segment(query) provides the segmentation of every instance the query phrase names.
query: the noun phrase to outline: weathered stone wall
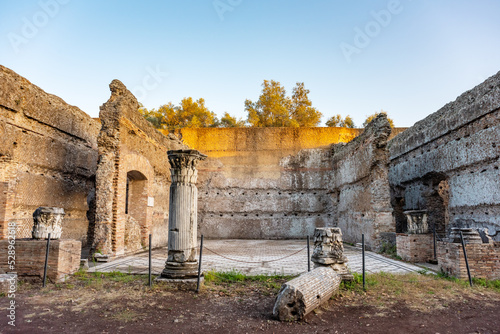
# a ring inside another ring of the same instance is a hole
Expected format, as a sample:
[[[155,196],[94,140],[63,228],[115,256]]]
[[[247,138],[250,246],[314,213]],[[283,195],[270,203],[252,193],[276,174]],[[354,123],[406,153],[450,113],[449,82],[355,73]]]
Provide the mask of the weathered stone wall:
[[[200,233],[212,238],[304,238],[307,234],[312,235],[316,227],[337,226],[337,197],[335,191],[335,176],[342,178],[350,171],[334,172],[332,152],[330,147],[332,143],[348,142],[364,131],[360,129],[332,128],[244,128],[210,129],[183,129],[176,132],[188,146],[206,154],[209,158],[199,166],[199,223]],[[395,134],[405,129],[394,129]],[[357,144],[348,149],[358,149]],[[336,187],[343,187],[342,180]],[[364,168],[354,164],[352,168]],[[351,205],[343,200],[342,205]],[[367,203],[367,212],[371,204]],[[348,241],[355,241],[348,236]],[[374,201],[378,209],[380,205]]]
[[[97,136],[100,126],[99,122],[95,120],[76,107],[68,105],[60,98],[45,92],[11,70],[0,65],[0,239],[5,238],[8,222],[14,221],[18,223],[17,238],[31,237],[33,222],[32,214],[38,206],[62,207],[66,213],[64,220],[62,237],[80,240],[84,245],[87,241],[87,232],[89,224],[88,214],[92,212],[92,206],[97,158]]]
[[[181,129],[178,134],[188,146],[208,155],[208,159],[199,165],[199,212],[198,217],[200,233],[211,238],[304,238],[307,234],[312,235],[316,227],[335,226],[335,204],[332,200],[327,187],[331,183],[332,171],[329,144],[349,141],[359,133],[360,129],[330,128],[229,128],[227,129]]]
[[[383,241],[395,242],[395,230],[392,217],[392,209],[390,203],[390,189],[387,181],[388,165],[388,153],[386,145],[391,133],[390,125],[385,115],[380,115],[369,124],[363,133],[347,144],[337,144],[332,146],[332,182],[329,187],[332,202],[335,203],[337,226],[342,229],[344,241],[354,243],[361,242],[362,234],[365,234],[365,243],[368,248],[375,249],[379,248]]]
[[[406,221],[403,211],[415,209],[428,209],[428,223],[431,230],[435,227],[438,232],[444,233],[453,226],[488,228],[491,235],[496,235],[495,240],[500,240],[500,147],[500,72],[471,90],[464,93],[455,100],[416,124],[390,141],[389,145],[390,155],[390,164],[389,179],[391,186],[392,201],[398,232],[404,232]]]
[[[153,234],[153,246],[166,246],[168,238],[168,215],[170,176],[170,167],[167,156],[167,150],[186,148],[174,135],[164,136],[154,129],[139,113],[137,100],[120,81],[115,80],[110,84],[111,98],[101,107],[100,114],[102,128],[98,137],[99,159],[96,177],[96,223],[93,232],[93,251],[97,250],[107,255],[117,255],[134,252],[147,246],[149,232]],[[141,246],[137,241],[137,223],[141,228]]]

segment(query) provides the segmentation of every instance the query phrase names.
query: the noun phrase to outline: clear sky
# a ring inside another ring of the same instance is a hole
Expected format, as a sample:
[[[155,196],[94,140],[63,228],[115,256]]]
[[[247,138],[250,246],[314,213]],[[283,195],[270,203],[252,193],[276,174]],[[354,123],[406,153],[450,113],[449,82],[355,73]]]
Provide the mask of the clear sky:
[[[162,1],[72,0],[4,1],[0,3],[0,64],[12,69],[46,91],[59,96],[70,104],[77,106],[93,117],[98,117],[99,108],[110,96],[108,84],[115,78],[121,80],[147,108],[154,108],[171,101],[178,104],[183,97],[204,98],[208,108],[220,116],[226,111],[245,119],[244,100],[257,100],[264,78],[279,81],[290,93],[296,82],[304,82],[314,106],[323,114],[323,122],[334,114],[351,115],[358,126],[366,116],[382,109],[387,111],[397,126],[410,126],[500,70],[500,1],[496,0],[399,0],[382,1],[374,0],[355,1],[339,0],[166,0]]]

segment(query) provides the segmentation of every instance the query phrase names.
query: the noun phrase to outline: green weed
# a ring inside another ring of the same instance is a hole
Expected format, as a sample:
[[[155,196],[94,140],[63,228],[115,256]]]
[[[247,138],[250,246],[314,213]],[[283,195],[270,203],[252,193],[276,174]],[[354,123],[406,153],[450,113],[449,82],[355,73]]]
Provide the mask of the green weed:
[[[211,283],[215,285],[231,285],[237,283],[242,285],[246,285],[251,283],[255,283],[260,284],[267,288],[275,290],[279,290],[283,282],[294,278],[296,276],[278,275],[247,275],[237,271],[234,270],[226,272],[221,272],[209,271],[204,273],[205,281],[207,283]]]
[[[398,260],[402,260],[402,258],[398,255],[397,254],[397,249],[396,245],[388,242],[383,241],[381,246],[379,250],[379,253],[384,254],[394,259]]]

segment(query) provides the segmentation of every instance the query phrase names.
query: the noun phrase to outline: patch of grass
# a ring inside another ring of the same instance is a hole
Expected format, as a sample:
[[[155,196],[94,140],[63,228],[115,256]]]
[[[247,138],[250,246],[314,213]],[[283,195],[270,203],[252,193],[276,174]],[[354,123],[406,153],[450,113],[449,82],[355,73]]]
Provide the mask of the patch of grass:
[[[221,282],[262,282],[267,283],[280,280],[288,280],[293,278],[296,276],[278,275],[263,275],[265,274],[257,275],[247,275],[235,270],[225,272],[221,272],[209,271],[204,274],[205,280],[207,282],[212,282],[216,283]]]
[[[355,273],[353,281],[342,281],[339,292],[333,299],[346,305],[355,306],[371,305],[383,311],[390,310],[399,304],[403,304],[412,309],[423,312],[432,312],[449,306],[455,303],[464,303],[469,298],[484,300],[500,300],[500,280],[490,281],[482,279],[474,279],[474,287],[470,288],[467,280],[460,280],[449,276],[445,273],[420,275],[415,273],[402,275],[381,272],[373,274],[366,274],[366,292],[362,288],[362,275]]]
[[[340,285],[340,291],[351,291],[359,293],[363,291],[363,278],[362,274],[356,273],[354,271],[353,276],[353,280],[351,281],[342,281]],[[378,284],[378,281],[377,281],[375,276],[371,275],[366,275],[365,278],[366,287],[372,287]]]
[[[116,271],[111,271],[113,272],[100,273],[102,278],[102,274],[104,277],[116,282],[121,282],[126,283],[134,281],[139,279],[143,279],[146,275],[133,275],[128,273],[124,273]]]
[[[82,282],[87,286],[97,289],[101,289],[113,282],[124,283],[130,283],[136,281],[147,281],[147,275],[134,275],[120,272],[116,271],[108,272],[98,272],[90,273],[83,271],[78,271],[73,275],[78,281]],[[67,284],[65,287],[68,288]]]
[[[495,290],[499,292],[500,292],[500,280],[488,280],[481,278],[472,278],[473,284],[473,285],[480,286],[486,288]]]
[[[447,280],[447,281],[455,283],[464,287],[469,287],[469,284],[467,280],[461,280],[455,277],[451,276],[446,272],[442,271],[441,271],[437,273],[437,277]],[[474,278],[473,279],[474,281]]]
[[[397,249],[396,245],[385,241],[383,241],[381,246],[379,250],[379,253],[382,254],[389,256],[391,258],[398,260],[402,260],[402,258],[398,255],[397,254]]]
[[[423,268],[417,271],[417,272],[422,275],[427,275],[429,273],[429,269]]]
[[[112,317],[112,318],[119,321],[120,322],[131,322],[136,320],[140,318],[142,316],[141,315],[135,312],[128,309],[117,312]]]
[[[233,270],[226,272],[221,272],[209,271],[204,273],[205,281],[206,284],[219,286],[230,287],[236,283],[244,287],[252,285],[258,288],[263,288],[263,291],[261,291],[264,295],[268,295],[272,293],[277,293],[283,283],[294,278],[296,276],[278,275],[247,275],[237,271]],[[218,290],[226,295],[229,292],[227,291]],[[238,290],[237,293],[244,293],[244,290]]]

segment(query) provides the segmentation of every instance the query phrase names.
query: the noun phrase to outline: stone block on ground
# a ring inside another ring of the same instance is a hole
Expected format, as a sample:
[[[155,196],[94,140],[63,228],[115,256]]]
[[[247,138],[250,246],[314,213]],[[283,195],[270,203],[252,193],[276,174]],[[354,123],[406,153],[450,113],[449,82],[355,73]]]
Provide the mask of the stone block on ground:
[[[335,270],[330,267],[319,267],[309,272],[305,273],[283,285],[277,297],[273,310],[273,315],[281,321],[294,321],[303,319],[309,313],[325,302],[329,300],[332,295],[338,290],[342,279]]]

